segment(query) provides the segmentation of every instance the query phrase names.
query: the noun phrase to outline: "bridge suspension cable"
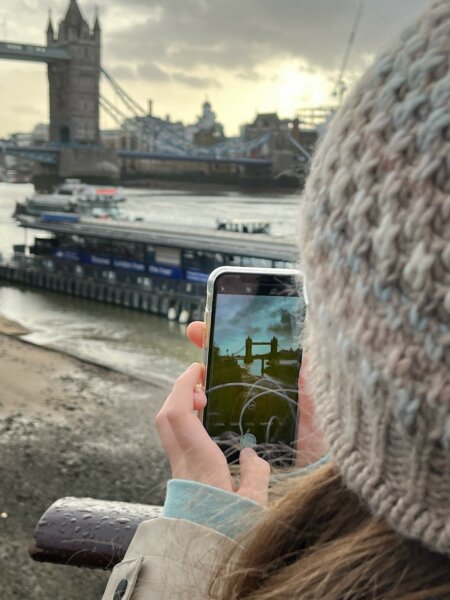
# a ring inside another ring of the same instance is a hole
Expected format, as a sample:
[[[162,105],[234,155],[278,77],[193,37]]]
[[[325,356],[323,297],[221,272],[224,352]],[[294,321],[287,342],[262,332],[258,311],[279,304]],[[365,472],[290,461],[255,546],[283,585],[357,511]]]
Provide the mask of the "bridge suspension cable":
[[[149,137],[140,135],[140,131],[135,131],[135,129],[127,123],[128,116],[124,113],[118,108],[107,98],[101,95],[99,97],[100,105],[104,111],[108,114],[119,127],[134,135],[149,149],[151,145]]]
[[[243,347],[238,350],[232,353],[231,352],[231,356],[235,356],[237,355],[239,356],[241,352],[245,349],[245,344]]]
[[[351,51],[353,46],[357,30],[359,26],[364,6],[364,0],[359,0],[359,2],[356,13],[352,28],[342,62],[341,68],[332,93],[333,96],[339,96],[339,104],[341,104],[343,96],[346,90],[346,86],[343,80],[344,74],[346,70]]]
[[[141,116],[145,114],[144,109],[130,96],[127,93],[108,73],[103,67],[101,70],[102,73],[114,89],[124,101],[126,103],[131,107],[131,109],[135,114],[135,116]]]
[[[251,140],[245,141],[239,138],[234,138],[220,142],[206,148],[199,146],[188,139],[179,130],[180,126],[174,123],[164,121],[151,115],[146,115],[144,110],[104,68],[102,73],[126,109],[127,113],[117,107],[103,95],[100,100],[101,106],[120,128],[124,128],[139,140],[145,148],[155,151],[169,153],[174,155],[211,158],[232,157],[244,157],[263,147],[270,139],[273,133],[267,132]],[[135,124],[130,126],[129,121],[134,119]]]

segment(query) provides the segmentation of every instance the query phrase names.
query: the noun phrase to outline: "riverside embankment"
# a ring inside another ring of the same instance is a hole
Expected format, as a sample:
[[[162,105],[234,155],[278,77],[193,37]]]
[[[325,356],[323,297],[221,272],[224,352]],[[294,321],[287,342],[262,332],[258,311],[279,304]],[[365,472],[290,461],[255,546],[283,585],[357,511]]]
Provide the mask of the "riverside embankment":
[[[154,504],[163,502],[165,481],[168,477],[167,465],[159,444],[154,425],[154,417],[170,388],[160,381],[147,382],[84,362],[52,350],[32,345],[19,338],[27,332],[16,323],[0,318],[0,570],[2,574],[2,596],[11,600],[80,600],[93,600],[101,597],[108,573],[35,563],[28,557],[27,549],[36,522],[44,510],[56,499],[63,496],[86,496]]]

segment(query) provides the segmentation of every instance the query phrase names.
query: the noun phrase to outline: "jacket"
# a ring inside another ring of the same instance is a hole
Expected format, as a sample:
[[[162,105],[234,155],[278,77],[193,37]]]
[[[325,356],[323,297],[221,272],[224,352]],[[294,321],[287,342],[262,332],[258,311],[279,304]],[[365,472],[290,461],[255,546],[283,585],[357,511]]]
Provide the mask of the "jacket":
[[[104,600],[203,600],[208,597],[208,587],[212,577],[214,565],[219,560],[239,548],[238,543],[214,529],[182,519],[163,517],[141,523],[122,562],[114,567],[103,596]]]
[[[235,551],[234,559],[238,556],[241,545],[234,540],[258,523],[265,510],[254,501],[208,485],[184,480],[169,480],[163,517],[141,523],[138,528],[123,561],[114,567],[102,600],[195,600],[208,598],[208,588],[216,565]],[[330,461],[330,456],[326,455],[315,463],[304,468],[273,478],[274,481],[304,475]]]

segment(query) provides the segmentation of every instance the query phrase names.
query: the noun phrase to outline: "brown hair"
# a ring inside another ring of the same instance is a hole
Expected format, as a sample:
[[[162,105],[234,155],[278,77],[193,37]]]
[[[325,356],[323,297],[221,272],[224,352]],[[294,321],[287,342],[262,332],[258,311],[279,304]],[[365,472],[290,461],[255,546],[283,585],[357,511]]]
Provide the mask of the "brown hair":
[[[312,473],[285,485],[283,497],[277,501],[260,524],[244,540],[244,548],[237,557],[231,557],[215,576],[211,589],[212,597],[227,600],[241,599],[268,600],[292,598],[330,600],[417,600],[450,598],[450,557],[430,551],[416,541],[403,538],[385,523],[371,516],[356,495],[345,487],[335,465],[329,464]],[[286,485],[290,488],[286,494]]]

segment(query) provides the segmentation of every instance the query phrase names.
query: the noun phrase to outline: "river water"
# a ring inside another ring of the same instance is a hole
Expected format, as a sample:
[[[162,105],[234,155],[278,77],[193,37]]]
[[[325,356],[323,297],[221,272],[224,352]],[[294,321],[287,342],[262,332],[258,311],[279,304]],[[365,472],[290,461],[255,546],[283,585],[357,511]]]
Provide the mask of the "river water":
[[[153,315],[36,289],[14,286],[0,280],[0,314],[17,321],[32,332],[25,338],[35,343],[51,347],[148,380],[160,379],[171,380],[190,362],[201,359],[201,353],[190,345],[186,339],[184,326]],[[126,211],[133,216],[141,216],[147,221],[175,224],[187,227],[203,226],[213,228],[217,218],[234,218],[271,221],[273,235],[294,234],[298,197],[294,195],[252,195],[235,192],[192,192],[165,190],[126,189],[127,200]],[[12,184],[0,183],[0,253],[5,257],[11,254],[13,244],[23,244],[25,233],[11,217],[16,202],[33,193],[33,186],[26,184]],[[33,232],[28,232],[30,241]]]

